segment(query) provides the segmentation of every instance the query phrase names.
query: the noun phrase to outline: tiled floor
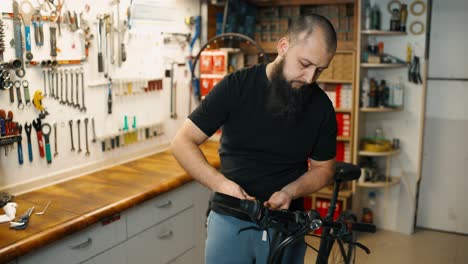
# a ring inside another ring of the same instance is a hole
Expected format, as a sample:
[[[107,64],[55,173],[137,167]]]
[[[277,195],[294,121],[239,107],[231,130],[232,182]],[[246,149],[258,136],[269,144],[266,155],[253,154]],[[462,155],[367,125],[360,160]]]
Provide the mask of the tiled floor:
[[[455,264],[463,264],[468,263],[468,236],[420,229],[416,231],[413,235],[407,235],[395,232],[387,231],[379,231],[374,234],[364,234],[359,237],[358,241],[368,247],[371,251],[370,255],[365,254],[362,250],[358,250],[358,254],[356,259],[356,263],[363,264],[372,264],[376,263],[381,264],[394,263],[403,264],[415,263],[432,264]],[[314,263],[317,255],[315,252],[309,249],[306,255],[305,264],[310,264]],[[318,248],[317,238],[307,238],[308,242]]]

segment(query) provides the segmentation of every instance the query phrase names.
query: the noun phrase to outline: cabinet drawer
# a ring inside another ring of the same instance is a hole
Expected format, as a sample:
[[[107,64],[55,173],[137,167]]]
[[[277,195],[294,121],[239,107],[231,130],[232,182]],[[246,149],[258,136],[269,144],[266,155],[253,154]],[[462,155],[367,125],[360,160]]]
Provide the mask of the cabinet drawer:
[[[192,264],[196,263],[193,261],[197,258],[196,257],[195,249],[190,249],[190,250],[186,252],[172,260],[167,263],[168,264]]]
[[[102,252],[126,239],[126,232],[125,215],[121,215],[121,219],[106,225],[98,223],[84,230],[63,239],[32,253],[19,258],[18,260],[18,264],[38,264],[43,263],[47,264],[54,263],[66,263],[68,264],[79,263]]]
[[[120,244],[115,247],[108,250],[80,264],[127,264],[127,254],[125,242],[121,244]]]
[[[127,218],[128,228],[128,237],[131,237],[144,230],[160,222],[189,207],[194,203],[193,199],[193,195],[196,183],[191,182],[159,196],[153,199],[128,210]]]
[[[180,255],[190,249],[194,247],[194,218],[195,214],[194,206],[188,209],[147,230],[128,240],[126,244],[128,255],[128,263],[138,263],[140,264],[149,263],[153,264],[158,263],[164,264]]]

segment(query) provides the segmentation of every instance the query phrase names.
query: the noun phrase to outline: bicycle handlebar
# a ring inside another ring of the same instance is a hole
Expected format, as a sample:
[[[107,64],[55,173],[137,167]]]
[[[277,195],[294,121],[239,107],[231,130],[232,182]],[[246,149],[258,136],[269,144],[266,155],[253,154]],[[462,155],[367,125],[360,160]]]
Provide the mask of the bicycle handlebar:
[[[230,209],[249,216],[254,223],[259,224],[261,228],[269,228],[272,223],[276,226],[281,225],[296,224],[302,226],[308,226],[312,230],[318,229],[322,226],[334,229],[339,229],[344,228],[349,231],[376,233],[376,229],[375,225],[363,223],[342,222],[328,221],[321,218],[317,211],[313,210],[306,212],[283,210],[271,210],[263,206],[261,202],[257,200],[253,201],[249,200],[244,200],[221,193],[216,192],[211,201],[212,203],[224,208]]]

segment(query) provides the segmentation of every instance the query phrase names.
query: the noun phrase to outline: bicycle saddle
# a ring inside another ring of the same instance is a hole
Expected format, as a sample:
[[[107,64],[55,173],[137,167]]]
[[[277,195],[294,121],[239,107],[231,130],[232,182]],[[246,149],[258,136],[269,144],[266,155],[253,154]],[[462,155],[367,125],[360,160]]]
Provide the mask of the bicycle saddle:
[[[357,166],[349,163],[341,162],[337,162],[336,165],[335,177],[335,181],[341,181],[341,182],[354,180],[359,179],[360,175],[361,177],[361,172],[360,167]]]

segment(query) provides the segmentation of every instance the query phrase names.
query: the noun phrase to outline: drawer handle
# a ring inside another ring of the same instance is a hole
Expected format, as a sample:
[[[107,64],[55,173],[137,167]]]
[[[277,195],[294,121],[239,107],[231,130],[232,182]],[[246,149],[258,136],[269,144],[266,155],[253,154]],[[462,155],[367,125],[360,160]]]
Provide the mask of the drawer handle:
[[[74,250],[78,249],[82,249],[92,244],[92,240],[93,239],[89,238],[87,240],[77,245],[73,246],[69,246],[69,248]]]
[[[159,204],[156,205],[157,208],[166,208],[172,205],[172,201],[170,200],[166,201],[165,203]]]
[[[159,240],[160,239],[164,239],[172,236],[173,235],[173,231],[171,230],[168,231],[162,234],[158,235]]]

